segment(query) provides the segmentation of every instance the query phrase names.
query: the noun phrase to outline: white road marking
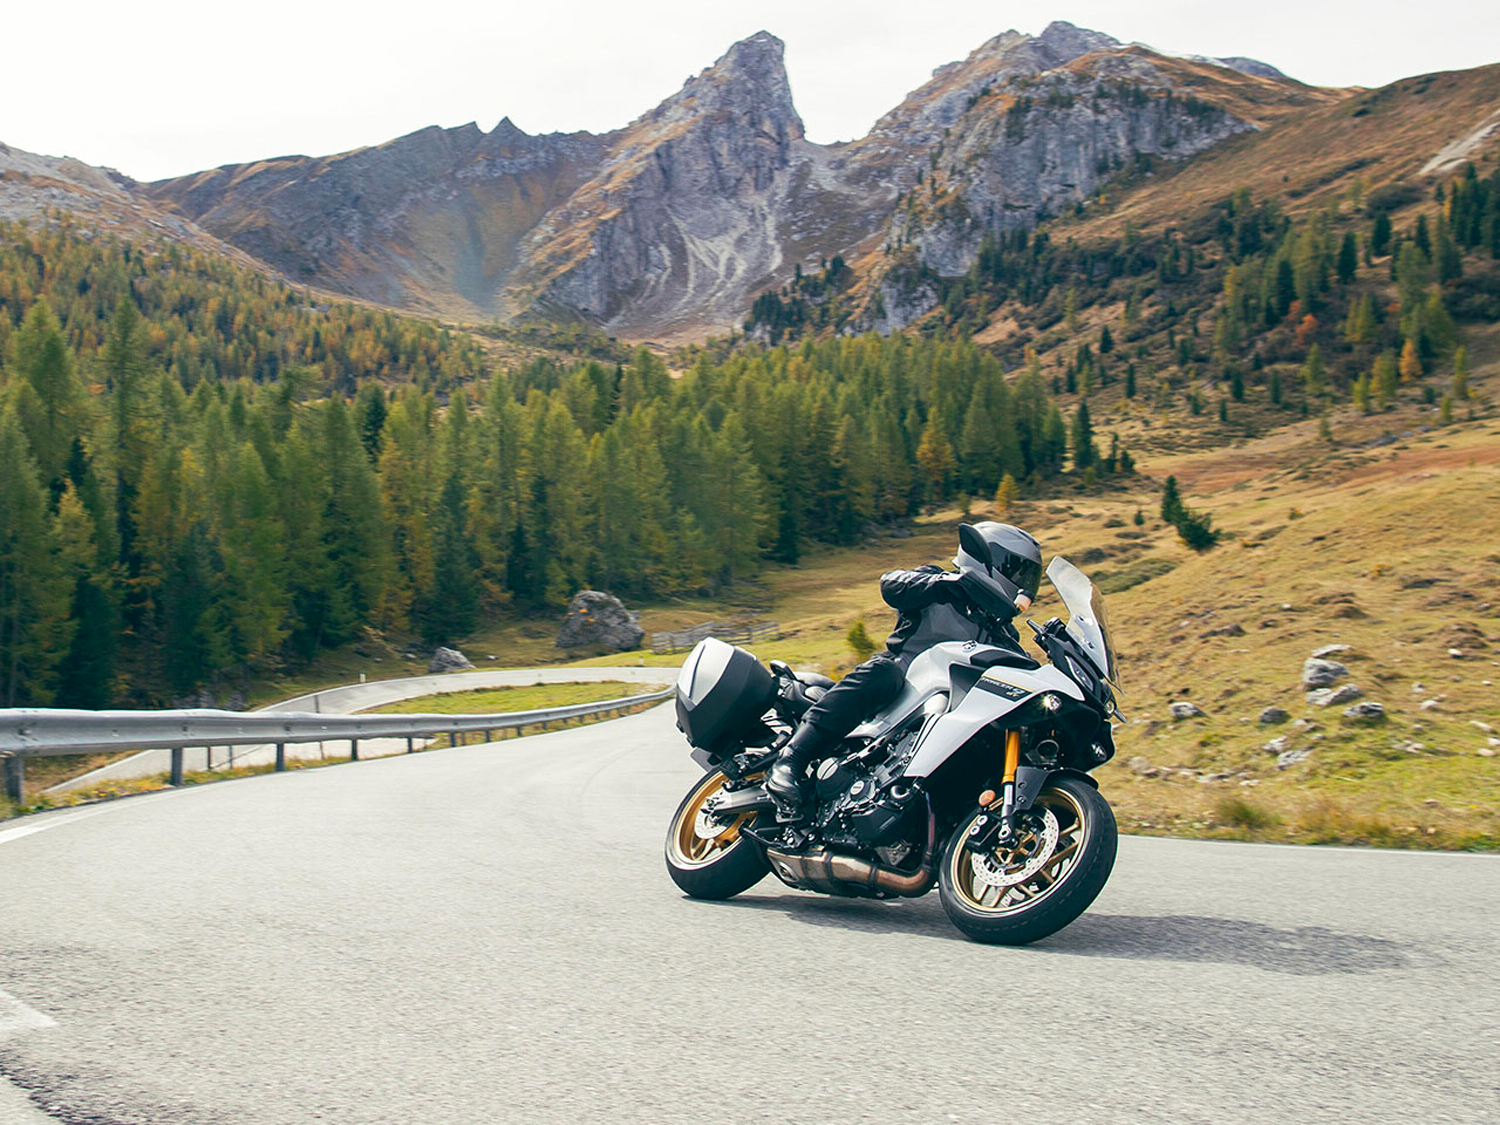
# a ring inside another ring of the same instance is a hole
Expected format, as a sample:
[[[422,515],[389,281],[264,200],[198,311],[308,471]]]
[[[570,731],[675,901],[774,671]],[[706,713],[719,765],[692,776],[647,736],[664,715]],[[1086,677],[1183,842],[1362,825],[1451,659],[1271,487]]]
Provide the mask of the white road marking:
[[[48,1016],[29,1007],[7,992],[0,991],[0,1037],[24,1031],[44,1029],[56,1026],[56,1022]]]
[[[142,804],[149,803],[180,794],[183,790],[176,790],[171,792],[156,794],[150,797],[130,800],[106,801],[97,806],[77,813],[49,818],[36,823],[0,830],[0,845],[63,825],[72,823],[123,808],[138,807]]]

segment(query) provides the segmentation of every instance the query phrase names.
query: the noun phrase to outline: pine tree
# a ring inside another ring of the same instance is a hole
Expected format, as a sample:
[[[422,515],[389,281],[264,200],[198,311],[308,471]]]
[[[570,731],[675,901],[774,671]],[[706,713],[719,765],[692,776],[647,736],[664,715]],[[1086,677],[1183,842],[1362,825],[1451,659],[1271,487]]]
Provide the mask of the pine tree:
[[[59,557],[55,529],[49,516],[39,473],[13,410],[0,410],[0,707],[45,706],[53,697],[55,667],[71,641],[75,625],[68,620],[72,585]]]
[[[1314,343],[1300,372],[1308,397],[1316,397],[1322,395],[1327,388],[1327,371],[1318,345]]]
[[[1337,264],[1337,274],[1339,282],[1346,286],[1353,281],[1357,272],[1359,255],[1355,233],[1351,230],[1345,232],[1341,244]]]
[[[1395,400],[1398,382],[1398,364],[1394,354],[1388,351],[1377,357],[1371,374],[1372,394],[1379,407],[1383,409],[1387,407]]]
[[[1184,509],[1179,493],[1175,476],[1168,476],[1163,488],[1160,510],[1160,516],[1163,521],[1169,524],[1175,524],[1181,516]]]
[[[1452,398],[1461,401],[1466,401],[1470,399],[1471,395],[1468,378],[1468,371],[1467,348],[1461,345],[1457,350],[1454,357],[1454,370],[1452,392]]]
[[[1408,336],[1401,351],[1398,369],[1403,382],[1412,382],[1419,381],[1423,376],[1424,372],[1416,340]]]
[[[1138,527],[1145,525],[1145,518],[1142,510],[1138,505],[1133,518],[1133,523]]]
[[[931,500],[939,501],[947,497],[949,484],[956,467],[953,453],[938,415],[934,411],[924,427],[915,457],[926,481],[927,495]]]
[[[1373,341],[1378,330],[1373,299],[1367,292],[1351,305],[1344,327],[1345,341],[1358,347]]]
[[[1388,212],[1382,211],[1375,218],[1370,240],[1370,247],[1375,257],[1384,256],[1389,252],[1392,234],[1392,226]]]
[[[24,381],[16,404],[19,419],[54,504],[65,484],[65,470],[75,439],[87,426],[83,388],[75,372],[73,359],[55,316],[46,301],[35,302],[16,336],[17,369]]]
[[[865,661],[874,653],[876,646],[875,642],[869,637],[863,618],[855,621],[846,634],[846,641],[858,660]]]
[[[1073,456],[1073,464],[1075,471],[1081,471],[1095,464],[1099,458],[1094,444],[1092,424],[1089,414],[1087,400],[1082,399],[1075,413],[1071,429],[1071,445]]]
[[[1002,479],[995,492],[994,501],[995,507],[998,513],[1003,516],[1010,514],[1018,499],[1019,489],[1016,479],[1008,472]]]
[[[1136,392],[1136,370],[1134,362],[1127,363],[1124,385],[1124,394],[1127,399],[1134,399]]]
[[[1441,426],[1447,426],[1452,424],[1453,420],[1453,395],[1444,395],[1441,401],[1438,424]]]

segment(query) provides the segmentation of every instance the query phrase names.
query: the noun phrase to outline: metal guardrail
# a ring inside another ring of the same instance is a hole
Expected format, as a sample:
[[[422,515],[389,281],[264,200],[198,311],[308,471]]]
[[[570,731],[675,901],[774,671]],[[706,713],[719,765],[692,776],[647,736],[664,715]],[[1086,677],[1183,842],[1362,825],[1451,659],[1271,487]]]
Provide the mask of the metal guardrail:
[[[704,638],[713,637],[736,645],[749,645],[761,639],[780,635],[779,623],[772,621],[746,623],[707,622],[681,631],[652,633],[652,644],[654,653],[674,653],[690,650]]]
[[[276,747],[275,770],[286,770],[286,745],[337,740],[350,742],[351,758],[358,761],[360,740],[406,737],[408,753],[414,751],[414,740],[447,734],[453,746],[461,734],[525,729],[578,718],[624,711],[672,697],[674,688],[639,695],[539,710],[452,716],[432,713],[340,715],[270,712],[236,712],[200,709],[149,711],[98,711],[55,709],[0,709],[0,758],[4,764],[5,794],[18,804],[23,798],[25,758],[30,757],[162,749],[171,750],[170,784],[183,783],[183,750],[194,747],[258,745]]]

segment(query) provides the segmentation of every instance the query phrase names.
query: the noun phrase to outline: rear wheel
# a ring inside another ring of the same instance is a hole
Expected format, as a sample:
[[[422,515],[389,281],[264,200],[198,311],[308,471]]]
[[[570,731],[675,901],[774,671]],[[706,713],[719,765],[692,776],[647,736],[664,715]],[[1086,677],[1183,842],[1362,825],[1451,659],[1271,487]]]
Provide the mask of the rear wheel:
[[[977,810],[954,831],[948,843],[939,873],[941,901],[951,921],[971,939],[987,943],[1025,944],[1050,935],[1073,921],[1094,901],[1110,875],[1117,850],[1117,828],[1110,806],[1093,786],[1078,777],[1060,776],[1051,780],[1022,819],[1014,844],[981,855],[964,847],[970,825],[982,810]]]
[[[755,814],[748,812],[724,821],[713,817],[707,807],[710,799],[723,790],[726,779],[721,771],[713,770],[697,783],[680,804],[672,819],[665,843],[665,858],[669,873],[678,887],[690,897],[715,900],[727,899],[752,887],[770,872],[769,865],[760,849],[740,832]]]

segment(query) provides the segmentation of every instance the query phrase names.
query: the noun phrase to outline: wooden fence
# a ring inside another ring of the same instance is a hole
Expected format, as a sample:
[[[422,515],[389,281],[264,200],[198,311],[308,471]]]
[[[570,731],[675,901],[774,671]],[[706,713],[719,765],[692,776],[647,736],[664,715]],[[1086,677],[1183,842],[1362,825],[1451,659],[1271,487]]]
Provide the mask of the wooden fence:
[[[709,622],[681,631],[652,633],[652,650],[657,653],[673,653],[689,651],[702,640],[708,637],[714,637],[732,644],[750,646],[757,641],[780,636],[779,623],[770,621],[729,623],[725,622]]]

